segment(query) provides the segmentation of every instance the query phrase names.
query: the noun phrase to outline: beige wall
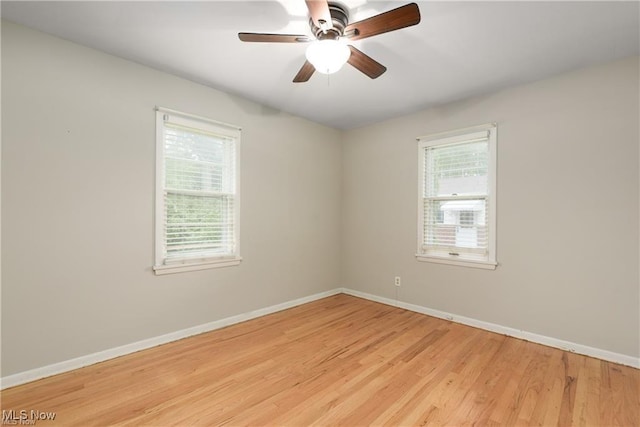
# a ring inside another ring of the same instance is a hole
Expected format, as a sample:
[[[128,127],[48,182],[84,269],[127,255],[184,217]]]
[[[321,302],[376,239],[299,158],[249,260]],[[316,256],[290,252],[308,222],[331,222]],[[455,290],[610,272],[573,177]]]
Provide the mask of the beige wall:
[[[163,73],[6,22],[2,23],[2,371],[5,376],[325,291],[339,286],[340,238],[341,135],[338,131]],[[243,262],[237,267],[161,276],[152,274],[155,131],[154,106],[159,105],[243,126],[241,178],[242,187],[241,238]]]
[[[639,70],[638,57],[471,99],[347,132],[343,152],[343,286],[384,297],[396,298],[393,276],[403,277],[398,297],[401,301],[635,357],[639,356],[639,271]],[[498,202],[497,250],[499,265],[495,272],[420,262],[414,258],[417,244],[417,136],[489,122],[498,122]]]

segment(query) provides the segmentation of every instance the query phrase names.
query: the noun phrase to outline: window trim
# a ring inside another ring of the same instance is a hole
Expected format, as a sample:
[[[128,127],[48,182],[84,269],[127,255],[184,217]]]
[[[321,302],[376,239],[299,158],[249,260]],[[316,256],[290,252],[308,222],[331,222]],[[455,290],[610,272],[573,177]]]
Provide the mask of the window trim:
[[[418,142],[418,218],[417,241],[417,251],[415,255],[418,261],[494,270],[498,264],[496,256],[497,214],[496,210],[497,166],[497,123],[492,123],[484,124],[450,131],[427,135],[416,138]],[[489,234],[488,238],[487,259],[483,260],[470,258],[462,258],[452,255],[436,255],[423,253],[424,214],[424,187],[425,183],[424,152],[425,148],[470,140],[473,135],[481,132],[488,132],[489,155],[487,203],[489,215],[488,222]]]
[[[241,127],[213,120],[208,118],[161,107],[156,107],[156,130],[155,209],[154,264],[153,269],[156,275],[160,275],[183,272],[225,267],[239,265],[242,259],[240,255],[240,179]],[[175,260],[169,263],[165,263],[163,246],[164,242],[163,234],[165,217],[164,194],[165,173],[164,164],[164,115],[174,116],[177,122],[196,128],[209,128],[223,135],[235,138],[235,185],[234,208],[234,227],[235,253],[231,255],[227,254],[217,257],[198,258]]]

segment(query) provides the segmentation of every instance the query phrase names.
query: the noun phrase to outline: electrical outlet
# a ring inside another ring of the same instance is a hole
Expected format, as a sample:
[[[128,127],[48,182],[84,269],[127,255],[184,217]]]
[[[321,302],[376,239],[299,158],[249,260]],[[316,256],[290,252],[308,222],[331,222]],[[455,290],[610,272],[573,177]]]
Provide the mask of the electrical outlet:
[[[400,276],[396,276],[394,282],[395,286],[400,287],[401,285],[401,280]]]

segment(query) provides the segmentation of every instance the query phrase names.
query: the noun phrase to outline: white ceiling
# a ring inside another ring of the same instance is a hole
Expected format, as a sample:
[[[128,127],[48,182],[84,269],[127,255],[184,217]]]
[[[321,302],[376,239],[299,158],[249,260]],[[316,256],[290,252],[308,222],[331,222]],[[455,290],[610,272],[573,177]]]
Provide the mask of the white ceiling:
[[[387,72],[374,81],[348,65],[329,77],[316,72],[307,83],[293,84],[292,80],[304,61],[305,44],[242,43],[237,38],[238,31],[310,34],[304,0],[248,1],[168,2],[164,1],[112,2],[77,1],[71,2],[1,2],[1,13],[3,18],[237,95],[340,129],[352,128],[460,99],[543,78],[569,70],[640,54],[640,2],[559,2],[418,1],[422,22],[416,26],[354,42],[354,46],[388,67]],[[408,3],[403,1],[342,0],[351,10],[351,23]]]

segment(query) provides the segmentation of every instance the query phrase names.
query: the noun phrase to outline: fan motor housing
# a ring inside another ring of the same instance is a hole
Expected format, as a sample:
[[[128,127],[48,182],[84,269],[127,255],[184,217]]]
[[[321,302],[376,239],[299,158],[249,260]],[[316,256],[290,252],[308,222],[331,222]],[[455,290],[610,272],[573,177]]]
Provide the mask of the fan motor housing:
[[[348,9],[344,6],[338,3],[332,2],[328,2],[329,9],[332,19],[332,27],[326,31],[316,25],[311,18],[309,22],[312,34],[314,34],[318,40],[331,39],[337,39],[343,35],[349,19]]]

